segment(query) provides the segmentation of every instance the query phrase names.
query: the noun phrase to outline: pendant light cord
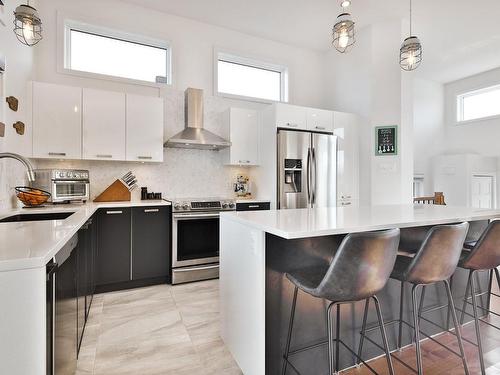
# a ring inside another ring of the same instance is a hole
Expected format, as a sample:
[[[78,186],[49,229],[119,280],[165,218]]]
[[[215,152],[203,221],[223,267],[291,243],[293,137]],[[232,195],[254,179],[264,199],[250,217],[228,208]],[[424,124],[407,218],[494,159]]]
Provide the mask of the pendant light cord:
[[[412,31],[412,0],[410,0],[410,37],[413,36]]]

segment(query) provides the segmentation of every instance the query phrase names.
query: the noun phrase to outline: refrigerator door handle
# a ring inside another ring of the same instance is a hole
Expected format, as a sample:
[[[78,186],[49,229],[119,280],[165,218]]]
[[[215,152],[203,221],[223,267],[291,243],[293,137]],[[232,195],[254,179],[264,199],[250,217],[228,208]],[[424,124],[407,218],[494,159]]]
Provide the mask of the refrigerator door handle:
[[[307,176],[307,205],[312,204],[311,197],[311,148],[308,148],[306,172]]]
[[[311,171],[311,176],[312,184],[311,182],[312,187],[311,192],[311,203],[313,206],[316,202],[316,197],[317,177],[317,162],[316,157],[315,148],[312,148],[311,152],[312,158],[313,171]]]

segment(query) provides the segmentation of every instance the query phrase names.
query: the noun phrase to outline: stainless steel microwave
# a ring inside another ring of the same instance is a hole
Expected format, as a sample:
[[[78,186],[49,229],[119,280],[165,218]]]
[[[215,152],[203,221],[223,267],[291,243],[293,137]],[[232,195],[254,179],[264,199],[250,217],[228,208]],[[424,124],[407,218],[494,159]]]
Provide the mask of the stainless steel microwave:
[[[51,195],[50,202],[57,203],[73,202],[76,201],[84,202],[90,200],[90,191],[89,170],[51,169],[39,169],[35,171],[35,180],[33,183],[33,187],[49,192]]]

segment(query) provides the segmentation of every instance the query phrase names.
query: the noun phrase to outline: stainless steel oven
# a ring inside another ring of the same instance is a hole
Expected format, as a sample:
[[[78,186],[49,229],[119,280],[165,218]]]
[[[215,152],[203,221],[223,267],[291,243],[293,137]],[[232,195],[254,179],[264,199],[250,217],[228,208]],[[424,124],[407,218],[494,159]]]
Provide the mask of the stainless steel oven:
[[[50,201],[54,203],[59,203],[79,201],[86,202],[90,197],[89,170],[64,170],[40,169],[35,171],[36,177],[35,181],[33,184],[34,187],[42,190],[48,191],[51,195]]]
[[[228,200],[208,199],[202,200],[182,200],[174,201],[174,210],[172,224],[172,283],[175,284],[206,279],[217,278],[219,274],[219,212],[224,211],[235,210],[235,202]]]

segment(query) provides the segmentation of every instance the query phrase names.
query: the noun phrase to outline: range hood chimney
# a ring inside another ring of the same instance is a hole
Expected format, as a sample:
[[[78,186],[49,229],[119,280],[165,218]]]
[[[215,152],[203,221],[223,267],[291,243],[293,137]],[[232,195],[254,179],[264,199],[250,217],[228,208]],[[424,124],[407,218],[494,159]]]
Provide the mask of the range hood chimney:
[[[231,143],[211,132],[203,128],[203,89],[188,88],[185,92],[185,129],[173,136],[165,142],[164,147],[212,150],[217,151],[224,148],[229,147]]]

